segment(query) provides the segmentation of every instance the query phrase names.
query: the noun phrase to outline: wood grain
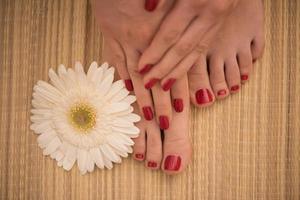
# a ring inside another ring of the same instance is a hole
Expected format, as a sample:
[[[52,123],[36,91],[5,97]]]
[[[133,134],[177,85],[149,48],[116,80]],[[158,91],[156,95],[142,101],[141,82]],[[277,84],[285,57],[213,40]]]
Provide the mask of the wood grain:
[[[85,0],[0,0],[0,153],[0,199],[112,199],[132,200],[179,199],[215,199],[219,200],[278,199],[300,199],[300,37],[300,2],[296,0],[265,0],[266,34],[266,49],[263,59],[256,64],[253,76],[239,94],[233,96],[206,109],[192,109],[192,118],[190,127],[194,151],[193,161],[185,172],[177,176],[171,177],[159,172],[153,172],[145,169],[142,164],[135,162],[130,158],[124,160],[123,165],[116,165],[113,170],[97,170],[92,174],[81,176],[76,168],[70,172],[66,172],[56,166],[55,162],[48,157],[44,157],[36,142],[36,135],[29,130],[32,87],[40,79],[47,80],[47,72],[50,67],[56,68],[60,62],[71,67],[77,60],[87,64],[94,60],[101,61],[101,49],[102,39],[93,17],[90,3]]]

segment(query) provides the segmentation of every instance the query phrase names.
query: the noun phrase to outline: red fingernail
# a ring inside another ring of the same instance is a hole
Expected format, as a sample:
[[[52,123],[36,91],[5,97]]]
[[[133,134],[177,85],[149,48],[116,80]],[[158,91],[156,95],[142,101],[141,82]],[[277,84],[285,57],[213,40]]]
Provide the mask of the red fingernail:
[[[146,85],[145,83],[145,88],[148,89],[152,88],[156,83],[159,79],[156,79],[155,78],[151,79]]]
[[[169,79],[168,79],[162,87],[164,91],[168,91],[172,86],[175,82],[177,80],[172,78],[171,78]]]
[[[224,89],[220,90],[217,92],[218,97],[219,96],[223,96],[227,94],[227,91]]]
[[[144,155],[142,154],[135,154],[135,157],[138,159],[143,159],[144,157]]]
[[[183,104],[183,100],[179,98],[178,99],[174,99],[173,102],[173,106],[176,112],[182,112],[183,110],[183,106],[184,108]]]
[[[209,103],[213,101],[213,96],[211,92],[209,91],[211,90],[205,89],[201,89],[197,91],[196,94],[196,99],[198,104],[204,104]]]
[[[164,169],[166,170],[170,170],[175,171],[179,170],[181,163],[181,157],[179,156],[170,155],[166,157],[164,165]]]
[[[152,168],[156,168],[157,167],[157,163],[155,162],[149,161],[147,165],[148,167]]]
[[[151,107],[143,107],[142,109],[144,114],[144,118],[149,121],[150,120],[154,119],[153,118],[153,113]]]
[[[243,81],[248,80],[248,75],[241,75],[241,80],[245,80]]]
[[[154,65],[148,64],[143,67],[145,68],[143,68],[138,72],[143,75],[148,72],[150,71],[153,66]]]
[[[133,85],[131,79],[127,79],[123,82],[125,82],[125,87],[126,87],[128,91],[133,91]]]
[[[145,5],[145,9],[150,12],[154,11],[158,4],[158,0],[146,0]]]
[[[169,128],[169,121],[167,116],[159,116],[159,123],[160,129],[164,130]]]
[[[231,87],[231,91],[235,91],[239,90],[239,85],[236,85]]]

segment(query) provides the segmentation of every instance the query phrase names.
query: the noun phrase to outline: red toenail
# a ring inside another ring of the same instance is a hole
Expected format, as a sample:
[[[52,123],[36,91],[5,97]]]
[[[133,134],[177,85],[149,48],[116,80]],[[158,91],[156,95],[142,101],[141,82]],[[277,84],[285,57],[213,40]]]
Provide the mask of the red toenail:
[[[196,99],[198,104],[205,104],[213,101],[213,97],[211,92],[209,91],[211,90],[205,89],[201,89],[197,91],[196,94]]]
[[[123,82],[125,82],[125,85],[128,91],[133,91],[133,85],[131,79],[127,79]]]
[[[158,0],[146,0],[145,5],[145,9],[150,12],[155,10],[156,6],[157,8]]]
[[[157,167],[157,163],[155,162],[149,161],[147,165],[148,167],[152,168],[156,168]]]
[[[248,80],[248,75],[241,75],[241,80],[245,80],[243,81]]]
[[[153,118],[153,113],[151,107],[143,107],[142,109],[144,114],[144,118],[147,120],[152,120]]]
[[[160,129],[164,130],[169,128],[169,121],[167,116],[159,116],[159,123]]]
[[[145,68],[143,68],[138,72],[143,75],[144,74],[145,74],[150,71],[153,66],[154,65],[148,64],[143,67]]]
[[[164,165],[164,169],[166,170],[170,170],[175,171],[179,170],[181,163],[181,157],[179,156],[170,155],[166,157]]]
[[[218,97],[219,96],[223,96],[227,94],[227,91],[224,89],[220,90],[217,92]]]
[[[138,159],[143,159],[144,157],[144,155],[142,154],[135,154],[135,157]]]
[[[175,82],[176,80],[177,79],[169,78],[171,79],[167,79],[169,80],[165,82],[165,85],[164,83],[162,87],[164,91],[168,91],[172,86]]]
[[[240,86],[239,88],[239,85],[236,85],[231,87],[231,91],[235,91],[239,90]]]
[[[173,102],[173,106],[176,112],[182,112],[183,110],[183,106],[184,108],[183,104],[183,100],[179,98],[178,99],[174,99]]]
[[[156,79],[155,78],[151,79],[146,85],[145,83],[145,88],[148,89],[152,88],[156,83],[159,79]]]

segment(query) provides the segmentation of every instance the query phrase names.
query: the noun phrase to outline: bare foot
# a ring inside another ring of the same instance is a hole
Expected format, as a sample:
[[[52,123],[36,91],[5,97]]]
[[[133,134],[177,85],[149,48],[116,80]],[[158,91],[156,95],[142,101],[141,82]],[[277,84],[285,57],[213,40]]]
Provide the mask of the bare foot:
[[[196,63],[189,72],[189,83],[191,99],[194,104],[199,107],[210,106],[216,99],[222,99],[226,97],[231,93],[237,93],[240,89],[241,84],[248,80],[253,67],[253,62],[257,60],[262,55],[264,47],[263,5],[261,0],[240,0],[237,6],[231,15],[227,18],[225,23],[218,36],[212,44],[208,51],[207,55],[200,57]]]

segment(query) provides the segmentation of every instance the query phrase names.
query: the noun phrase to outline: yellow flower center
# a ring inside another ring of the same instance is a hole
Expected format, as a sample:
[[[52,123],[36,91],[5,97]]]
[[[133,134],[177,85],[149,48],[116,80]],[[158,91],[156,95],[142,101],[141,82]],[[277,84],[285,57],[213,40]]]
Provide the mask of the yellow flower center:
[[[96,113],[94,108],[89,105],[85,103],[77,103],[79,104],[75,104],[70,110],[70,121],[74,128],[80,131],[81,132],[86,133],[95,126],[96,122]]]

